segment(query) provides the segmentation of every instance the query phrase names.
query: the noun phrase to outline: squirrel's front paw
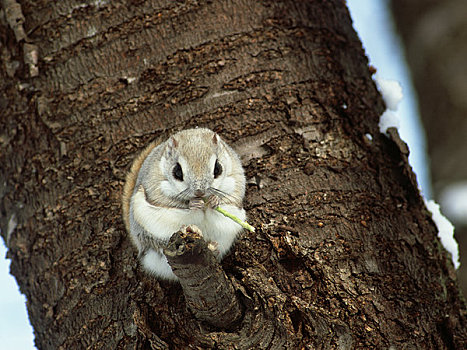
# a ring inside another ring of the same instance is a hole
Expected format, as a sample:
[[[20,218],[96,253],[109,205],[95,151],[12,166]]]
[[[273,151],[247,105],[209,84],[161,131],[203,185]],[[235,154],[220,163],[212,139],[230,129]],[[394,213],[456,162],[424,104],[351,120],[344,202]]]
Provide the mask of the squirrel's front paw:
[[[194,198],[189,201],[189,209],[191,210],[195,210],[204,209],[205,205],[205,203],[203,199],[201,198]]]
[[[214,195],[212,195],[208,197],[206,201],[206,206],[209,208],[214,209],[218,207],[221,203],[221,201],[219,197]]]
[[[209,208],[213,209],[217,208],[220,204],[221,201],[220,198],[214,195],[211,195],[210,197],[204,198],[195,197],[189,201],[189,209],[195,210]]]

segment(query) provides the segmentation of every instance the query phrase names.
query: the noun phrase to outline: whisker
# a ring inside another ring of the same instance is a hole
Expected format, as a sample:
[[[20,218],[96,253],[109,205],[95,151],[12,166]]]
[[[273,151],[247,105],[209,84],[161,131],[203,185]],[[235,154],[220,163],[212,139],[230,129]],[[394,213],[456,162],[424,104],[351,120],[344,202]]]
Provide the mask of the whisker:
[[[212,187],[211,186],[208,190],[209,193],[214,194],[220,197],[221,198],[226,198],[230,195],[225,192],[216,188]]]
[[[190,198],[190,194],[191,192],[189,188],[187,188],[175,196],[174,199],[175,201],[185,203],[183,202],[187,202]]]
[[[164,204],[164,206],[176,208],[187,209],[188,207],[188,202],[192,197],[192,191],[188,188],[179,193],[175,196],[168,199]],[[237,203],[240,199],[237,195],[230,194],[217,188],[211,187],[206,190],[207,195],[214,195],[220,198],[222,202],[226,204],[230,204]]]
[[[232,203],[238,202],[239,199],[238,196],[233,195],[225,192],[219,189],[212,187],[211,187],[207,190],[210,192],[215,195],[216,195],[222,199]]]
[[[175,196],[175,199],[185,201],[183,200],[188,200],[190,196],[189,197],[190,192],[191,192],[189,188],[187,188]]]
[[[189,198],[189,194],[190,190],[187,188],[173,197],[170,197],[164,204],[164,206],[168,207],[179,208],[183,209],[188,208],[187,202]]]

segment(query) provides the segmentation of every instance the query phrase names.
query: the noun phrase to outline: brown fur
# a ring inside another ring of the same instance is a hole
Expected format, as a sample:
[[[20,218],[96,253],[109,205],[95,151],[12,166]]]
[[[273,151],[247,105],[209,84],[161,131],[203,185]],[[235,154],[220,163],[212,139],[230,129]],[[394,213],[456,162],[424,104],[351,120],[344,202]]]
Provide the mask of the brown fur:
[[[123,215],[123,219],[127,230],[129,233],[129,216],[131,196],[132,196],[137,179],[139,171],[144,161],[149,154],[159,143],[158,141],[153,141],[136,157],[132,164],[129,172],[126,177],[126,179],[123,190],[122,203]]]

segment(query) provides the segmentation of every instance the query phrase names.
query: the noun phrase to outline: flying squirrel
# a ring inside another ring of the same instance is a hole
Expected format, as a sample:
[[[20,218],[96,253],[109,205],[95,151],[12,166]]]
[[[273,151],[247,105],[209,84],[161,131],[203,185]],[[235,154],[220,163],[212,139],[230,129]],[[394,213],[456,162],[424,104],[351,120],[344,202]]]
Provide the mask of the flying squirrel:
[[[241,162],[236,152],[211,130],[204,128],[195,128],[178,132],[162,143],[152,142],[135,159],[127,176],[123,191],[123,217],[126,228],[134,244],[138,249],[142,266],[149,273],[161,279],[177,280],[162,251],[172,235],[183,227],[193,225],[200,229],[205,240],[217,244],[218,258],[222,258],[227,253],[243,227],[214,209],[219,207],[245,221],[246,216],[242,203],[245,192],[245,177]]]

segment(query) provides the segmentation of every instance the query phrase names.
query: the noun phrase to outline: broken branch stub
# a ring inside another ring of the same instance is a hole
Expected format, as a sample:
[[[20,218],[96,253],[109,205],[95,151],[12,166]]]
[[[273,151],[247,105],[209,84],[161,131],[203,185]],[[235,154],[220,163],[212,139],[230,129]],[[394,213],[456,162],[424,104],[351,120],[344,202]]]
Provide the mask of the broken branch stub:
[[[218,260],[214,255],[215,245],[204,240],[201,233],[194,229],[188,227],[173,234],[164,253],[174,273],[178,278],[183,290],[188,307],[198,320],[204,321],[217,328],[228,329],[235,325],[242,318],[242,308],[234,289],[221,267]]]

